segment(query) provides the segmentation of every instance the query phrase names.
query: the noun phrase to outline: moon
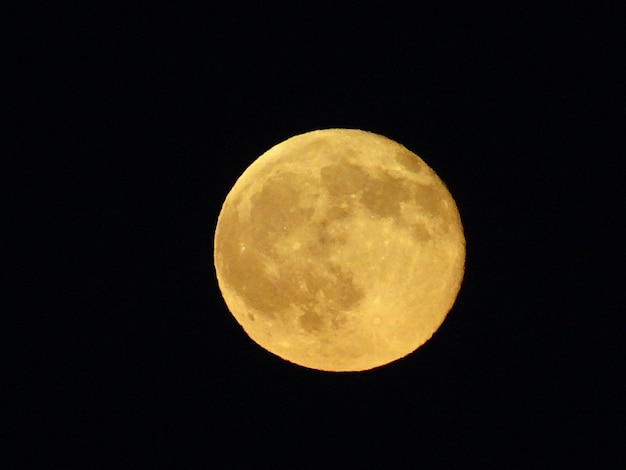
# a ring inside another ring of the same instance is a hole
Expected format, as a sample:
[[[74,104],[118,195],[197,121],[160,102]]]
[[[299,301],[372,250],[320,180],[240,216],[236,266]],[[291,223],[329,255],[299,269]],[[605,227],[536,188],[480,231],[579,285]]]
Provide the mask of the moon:
[[[252,340],[270,352],[290,362],[309,368],[333,372],[361,371],[379,367],[406,356],[428,341],[442,323],[455,302],[464,275],[465,241],[460,215],[454,200],[442,181],[423,160],[400,144],[383,136],[357,129],[324,129],[297,135],[271,148],[250,165],[238,179],[225,199],[217,223],[214,240],[214,262],[219,288],[231,313]]]

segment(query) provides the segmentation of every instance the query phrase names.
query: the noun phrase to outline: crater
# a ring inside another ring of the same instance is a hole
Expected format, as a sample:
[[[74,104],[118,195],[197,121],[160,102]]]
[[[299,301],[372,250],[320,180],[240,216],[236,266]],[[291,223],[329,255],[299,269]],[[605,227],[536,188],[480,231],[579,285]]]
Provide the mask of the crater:
[[[345,163],[347,164],[325,166],[321,168],[321,175],[322,183],[331,195],[336,196],[341,196],[350,195],[358,192],[364,188],[368,183],[370,179],[369,175],[361,168],[353,164]]]
[[[415,202],[421,206],[423,210],[427,212],[429,215],[436,216],[442,212],[441,207],[444,195],[440,189],[430,184],[426,185],[422,184],[418,184],[415,196]]]
[[[400,202],[408,200],[411,196],[411,191],[405,179],[393,177],[387,172],[380,170],[373,176],[358,166],[350,164],[324,166],[321,171],[322,183],[331,195],[341,199],[347,196],[358,195],[360,202],[373,214],[380,217],[400,218]]]
[[[331,263],[322,264],[307,270],[301,271],[306,289],[293,297],[293,304],[306,312],[300,319],[301,327],[307,331],[314,329],[337,329],[344,323],[344,312],[354,308],[360,303],[365,296],[365,292],[354,284],[352,273],[343,270]]]
[[[402,149],[397,152],[395,156],[395,161],[405,169],[412,173],[419,173],[422,169],[423,165],[417,157],[412,153],[406,149]]]
[[[393,177],[385,172],[380,172],[376,178],[371,178],[369,183],[364,190],[360,201],[374,214],[381,217],[393,217],[395,220],[401,218],[401,207],[400,203],[407,200],[412,196],[409,188],[408,188],[406,180]]]
[[[264,249],[270,249],[280,239],[308,222],[313,214],[314,210],[307,201],[303,200],[304,195],[301,188],[310,183],[311,178],[293,173],[284,173],[273,176],[265,183],[262,190],[251,197],[251,207],[250,230],[242,230],[242,233],[248,234],[253,238],[252,242]]]
[[[306,331],[309,332],[318,331],[322,329],[324,325],[324,322],[321,316],[317,313],[310,309],[305,309],[304,314],[301,315],[299,319],[300,326]]]
[[[325,215],[328,220],[332,222],[333,221],[344,219],[350,215],[351,212],[350,207],[347,202],[346,204],[336,204],[331,206],[327,211]]]
[[[432,237],[430,233],[425,224],[420,222],[416,222],[410,226],[411,233],[414,239],[419,242],[424,242],[430,240]]]
[[[225,280],[249,306],[254,308],[262,314],[273,317],[275,312],[285,309],[289,304],[289,300],[285,298],[283,290],[275,276],[271,276],[268,272],[268,265],[262,253],[252,249],[248,249],[242,252],[238,249],[238,244],[235,236],[225,240],[221,245],[222,259],[227,260],[222,263],[223,276]]]

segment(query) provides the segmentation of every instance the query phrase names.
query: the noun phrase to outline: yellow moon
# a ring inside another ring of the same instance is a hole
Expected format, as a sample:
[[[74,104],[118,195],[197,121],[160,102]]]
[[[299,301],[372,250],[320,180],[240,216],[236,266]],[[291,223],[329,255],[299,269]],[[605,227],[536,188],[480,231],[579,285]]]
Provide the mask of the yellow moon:
[[[423,160],[400,144],[378,134],[352,129],[324,129],[297,135],[273,147],[251,164],[236,182],[223,204],[216,227],[214,243],[214,261],[219,288],[230,311],[249,336],[262,347],[288,361],[305,367],[328,371],[361,371],[381,366],[408,355],[426,342],[440,326],[455,301],[464,274],[465,242],[460,216],[454,200],[441,180]]]

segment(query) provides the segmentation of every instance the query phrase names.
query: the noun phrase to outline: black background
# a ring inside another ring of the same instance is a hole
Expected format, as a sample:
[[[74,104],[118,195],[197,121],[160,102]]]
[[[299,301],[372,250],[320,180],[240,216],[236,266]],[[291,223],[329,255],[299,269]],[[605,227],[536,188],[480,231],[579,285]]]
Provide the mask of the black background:
[[[197,7],[138,2],[123,6],[44,7],[10,12],[4,80],[9,90],[4,193],[7,266],[2,325],[4,412],[1,441],[12,468],[52,468],[70,463],[70,468],[217,467],[303,468],[326,467],[451,467],[473,462],[504,468],[569,461],[603,463],[622,457],[624,373],[615,298],[622,248],[617,235],[623,205],[617,191],[622,178],[615,165],[624,119],[617,72],[624,60],[618,46],[617,9],[536,7],[424,7],[336,0],[332,3],[253,5],[243,2]],[[212,238],[221,203],[238,176],[266,149],[295,134],[328,127],[360,128],[390,137],[420,155],[442,177],[458,203],[467,239],[466,275],[457,302],[439,332],[416,353],[385,367],[359,374],[323,373],[288,364],[252,343],[230,315],[221,298],[212,265]]]

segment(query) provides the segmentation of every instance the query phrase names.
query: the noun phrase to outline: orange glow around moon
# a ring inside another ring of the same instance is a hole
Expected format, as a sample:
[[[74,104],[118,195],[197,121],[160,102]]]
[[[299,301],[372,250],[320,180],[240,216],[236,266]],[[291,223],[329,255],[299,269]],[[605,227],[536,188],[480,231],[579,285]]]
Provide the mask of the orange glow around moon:
[[[354,129],[327,129],[297,135],[273,147],[251,164],[237,181],[225,200],[218,219],[214,242],[214,260],[218,284],[229,310],[248,335],[263,348],[294,364],[326,371],[361,371],[384,365],[407,355],[425,343],[441,325],[456,299],[464,273],[465,243],[461,221],[455,202],[443,183],[424,161],[401,145],[380,135]]]

